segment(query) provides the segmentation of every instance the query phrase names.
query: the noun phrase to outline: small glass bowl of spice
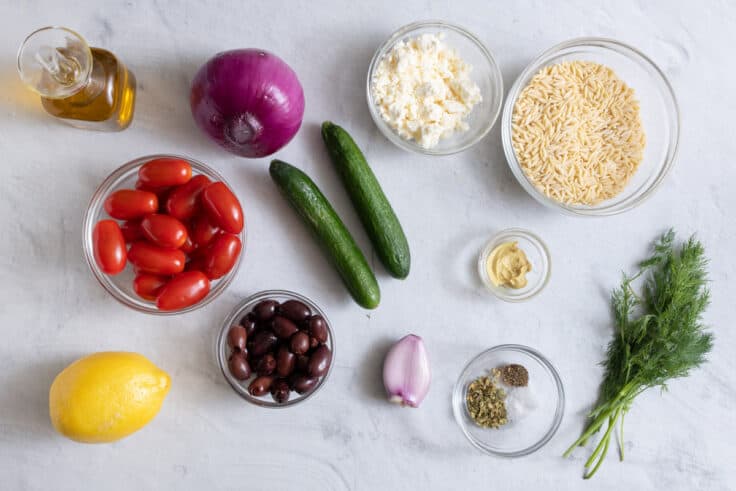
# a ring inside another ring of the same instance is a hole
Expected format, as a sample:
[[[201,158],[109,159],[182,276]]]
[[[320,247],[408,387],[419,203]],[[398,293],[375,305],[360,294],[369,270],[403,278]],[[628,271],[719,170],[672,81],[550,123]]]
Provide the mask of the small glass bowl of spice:
[[[479,354],[466,365],[453,390],[453,410],[456,420],[464,434],[475,447],[489,454],[506,457],[518,457],[528,455],[545,445],[555,434],[562,420],[565,401],[562,383],[556,370],[542,354],[524,345],[499,345]]]
[[[385,137],[404,150],[430,155],[449,155],[468,149],[482,139],[492,128],[500,113],[503,97],[503,82],[500,70],[493,56],[478,38],[461,27],[439,21],[422,21],[405,26],[396,31],[377,50],[369,66],[366,89],[369,108],[372,118]]]
[[[502,231],[490,239],[481,251],[478,262],[478,271],[482,282],[489,291],[501,299],[510,302],[520,302],[528,299],[539,293],[545,286],[549,279],[551,271],[551,262],[549,253],[547,248],[540,238],[531,232],[518,228],[510,228]]]

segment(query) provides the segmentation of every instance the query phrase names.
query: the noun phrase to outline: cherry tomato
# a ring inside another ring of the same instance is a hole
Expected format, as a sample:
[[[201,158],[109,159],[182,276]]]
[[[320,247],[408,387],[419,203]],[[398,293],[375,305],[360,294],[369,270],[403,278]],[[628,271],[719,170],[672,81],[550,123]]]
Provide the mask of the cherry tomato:
[[[157,212],[161,213],[165,213],[165,204],[167,200],[170,193],[174,188],[169,186],[160,188],[152,188],[144,185],[138,180],[135,184],[135,190],[147,191],[156,194],[159,204]]]
[[[199,215],[192,220],[189,227],[189,233],[196,248],[203,248],[210,244],[210,243],[220,230],[216,226],[212,224],[206,215]]]
[[[194,177],[187,183],[173,189],[169,195],[165,205],[168,214],[180,220],[187,220],[195,214],[199,205],[199,197],[204,188],[211,183],[210,179],[206,176],[200,174]]]
[[[191,236],[187,235],[185,242],[180,246],[180,250],[181,250],[186,254],[190,254],[194,253],[197,249],[197,247],[192,240]]]
[[[240,254],[243,245],[237,236],[223,233],[218,235],[207,249],[204,261],[204,269],[202,269],[209,279],[216,279],[221,277],[228,273],[234,266]]]
[[[149,300],[155,300],[165,284],[168,282],[168,278],[164,276],[156,275],[148,273],[139,273],[135,278],[133,284],[134,291],[142,298]]]
[[[201,300],[209,293],[210,287],[210,283],[205,274],[199,271],[188,271],[175,275],[163,288],[157,298],[157,307],[161,310],[168,311],[181,309],[195,304]]]
[[[128,260],[136,267],[138,271],[162,275],[172,275],[183,271],[185,265],[186,257],[182,250],[164,248],[142,241],[134,242],[128,252]]]
[[[174,187],[170,186],[160,187],[154,187],[146,185],[140,181],[140,179],[136,181],[135,186],[134,186],[136,190],[148,191],[154,193],[159,197],[159,202],[161,197],[166,195]]]
[[[113,275],[120,273],[125,267],[127,261],[126,254],[125,240],[121,230],[116,221],[107,219],[100,221],[96,224],[93,230],[93,251],[96,263],[105,274]]]
[[[185,243],[188,235],[185,225],[175,218],[164,214],[151,214],[145,216],[141,222],[140,226],[144,236],[153,243],[161,247],[177,249]]]
[[[202,254],[198,254],[191,258],[187,263],[185,267],[185,271],[202,271],[205,266],[205,258],[206,256]]]
[[[130,243],[134,242],[143,238],[143,233],[140,226],[140,222],[133,220],[129,220],[124,222],[120,226],[122,233],[126,243]]]
[[[243,228],[244,222],[242,209],[237,198],[223,182],[215,182],[206,187],[202,192],[201,197],[202,204],[213,223],[229,233],[237,234],[241,232]]]
[[[158,199],[155,193],[147,191],[125,189],[121,189],[110,194],[104,202],[104,207],[106,211],[111,217],[122,220],[136,219],[150,213],[155,213],[158,209]]]
[[[191,179],[192,173],[191,165],[187,162],[183,160],[175,158],[159,158],[150,161],[140,167],[138,173],[139,180],[142,185],[151,188],[159,188],[169,186],[175,186],[185,184]]]

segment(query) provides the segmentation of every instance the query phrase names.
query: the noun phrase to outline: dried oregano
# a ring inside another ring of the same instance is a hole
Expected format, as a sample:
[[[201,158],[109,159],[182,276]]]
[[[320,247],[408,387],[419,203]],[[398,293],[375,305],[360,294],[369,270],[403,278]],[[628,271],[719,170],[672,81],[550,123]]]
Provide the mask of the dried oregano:
[[[507,423],[507,414],[505,403],[506,394],[504,390],[496,385],[495,381],[489,376],[482,376],[471,383],[468,388],[466,396],[466,404],[469,415],[478,426],[489,428],[499,428]]]

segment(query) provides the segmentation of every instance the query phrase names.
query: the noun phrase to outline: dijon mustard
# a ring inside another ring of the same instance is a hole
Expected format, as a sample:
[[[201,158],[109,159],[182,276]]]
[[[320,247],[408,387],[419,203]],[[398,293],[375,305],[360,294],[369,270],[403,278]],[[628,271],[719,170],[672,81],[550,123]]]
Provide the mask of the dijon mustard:
[[[496,246],[489,255],[486,262],[486,270],[489,278],[495,286],[502,286],[514,289],[519,289],[524,288],[527,284],[526,274],[532,269],[532,265],[528,260],[524,251],[518,247],[518,242],[514,241],[509,241]]]

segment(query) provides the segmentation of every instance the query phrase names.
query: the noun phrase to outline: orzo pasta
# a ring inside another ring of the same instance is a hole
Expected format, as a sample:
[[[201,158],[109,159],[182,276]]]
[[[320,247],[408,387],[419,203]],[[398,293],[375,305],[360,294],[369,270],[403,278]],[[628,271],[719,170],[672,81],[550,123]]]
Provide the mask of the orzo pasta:
[[[618,195],[636,171],[643,157],[645,138],[640,116],[640,108],[633,89],[629,87],[607,66],[591,62],[573,61],[547,66],[534,76],[520,94],[515,104],[512,117],[512,144],[522,169],[533,185],[548,197],[567,204],[580,205],[594,205]]]

